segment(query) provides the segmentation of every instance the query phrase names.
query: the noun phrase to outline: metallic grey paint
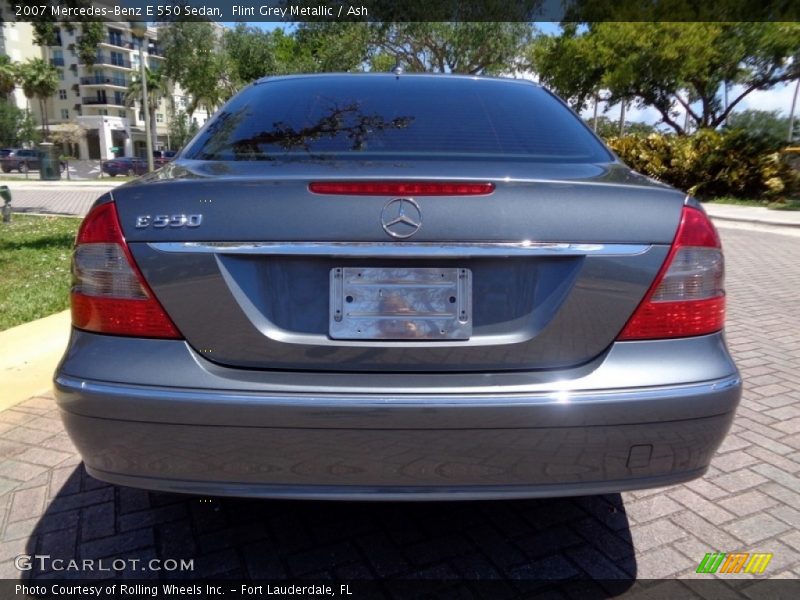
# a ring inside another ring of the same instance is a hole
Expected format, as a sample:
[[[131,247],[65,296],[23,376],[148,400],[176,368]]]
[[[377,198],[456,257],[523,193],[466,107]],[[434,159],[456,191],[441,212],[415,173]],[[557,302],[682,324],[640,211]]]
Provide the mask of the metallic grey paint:
[[[93,476],[115,483],[175,492],[263,497],[354,499],[460,499],[528,497],[597,493],[666,485],[701,476],[730,425],[742,385],[719,334],[678,340],[615,343],[602,357],[583,367],[557,371],[456,375],[344,374],[244,371],[213,365],[183,342],[128,339],[75,332],[55,383],[65,423]],[[633,446],[652,446],[647,465],[630,466]],[[120,353],[125,351],[126,367],[114,370],[115,382],[103,378]],[[625,379],[627,388],[611,387]]]

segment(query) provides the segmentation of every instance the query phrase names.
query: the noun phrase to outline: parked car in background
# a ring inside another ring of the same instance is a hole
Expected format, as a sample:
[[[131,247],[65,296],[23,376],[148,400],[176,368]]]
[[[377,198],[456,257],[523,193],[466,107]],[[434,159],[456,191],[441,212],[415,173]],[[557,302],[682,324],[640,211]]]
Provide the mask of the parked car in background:
[[[153,150],[154,163],[156,167],[162,166],[173,160],[178,152],[171,150]]]
[[[118,157],[106,161],[102,163],[102,171],[109,176],[114,177],[118,175],[133,176],[141,175],[147,172],[148,168],[147,162],[143,159],[136,157]]]
[[[31,149],[2,149],[5,151],[0,154],[1,169],[5,173],[9,173],[16,170],[24,174],[30,170],[40,170],[42,154],[39,150]],[[66,163],[62,161],[59,168],[63,172],[66,168]]]
[[[54,379],[62,418],[92,477],[120,485],[194,494],[331,499],[472,499],[588,495],[674,484],[703,476],[732,423],[743,385],[723,336],[725,305],[723,256],[719,236],[698,200],[632,171],[557,97],[531,81],[448,75],[340,74],[265,78],[235,95],[160,177],[141,177],[97,199],[78,232],[73,259],[72,336]]]

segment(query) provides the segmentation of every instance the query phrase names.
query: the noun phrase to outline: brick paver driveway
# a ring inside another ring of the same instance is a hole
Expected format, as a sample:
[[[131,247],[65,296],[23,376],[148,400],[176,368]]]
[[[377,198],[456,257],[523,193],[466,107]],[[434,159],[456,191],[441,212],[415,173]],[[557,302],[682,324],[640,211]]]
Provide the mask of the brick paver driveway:
[[[745,377],[745,396],[732,430],[705,478],[682,486],[617,495],[533,501],[421,504],[363,504],[184,498],[105,485],[88,477],[63,430],[51,396],[34,398],[0,414],[0,566],[2,577],[18,577],[10,557],[37,552],[65,558],[137,557],[142,559],[194,557],[196,574],[262,578],[330,577],[347,578],[406,577],[410,576],[521,579],[572,577],[617,578],[662,578],[690,576],[707,551],[773,552],[766,576],[800,577],[800,356],[800,237],[722,228],[729,266],[729,343]],[[36,568],[33,578],[49,574]]]

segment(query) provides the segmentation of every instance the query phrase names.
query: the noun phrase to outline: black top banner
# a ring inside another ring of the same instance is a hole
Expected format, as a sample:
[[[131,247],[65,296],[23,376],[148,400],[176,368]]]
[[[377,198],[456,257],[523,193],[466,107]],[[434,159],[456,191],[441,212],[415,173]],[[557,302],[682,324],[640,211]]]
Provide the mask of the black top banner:
[[[474,21],[526,22],[664,21],[680,22],[715,21],[796,21],[800,15],[800,2],[789,0],[654,0],[634,3],[617,0],[315,0],[0,0],[3,4],[2,19],[8,21],[138,21],[204,20],[223,22],[309,22],[314,21],[337,22],[461,22]]]

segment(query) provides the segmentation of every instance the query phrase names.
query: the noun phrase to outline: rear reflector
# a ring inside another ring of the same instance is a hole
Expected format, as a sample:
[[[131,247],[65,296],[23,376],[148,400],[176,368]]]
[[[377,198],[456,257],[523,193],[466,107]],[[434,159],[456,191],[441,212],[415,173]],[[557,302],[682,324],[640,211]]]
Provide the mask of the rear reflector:
[[[71,292],[72,324],[77,328],[100,333],[141,337],[177,339],[181,337],[177,329],[154,296],[141,275],[126,244],[118,219],[114,202],[107,202],[97,206],[87,215],[78,232],[73,258],[73,284]]]
[[[657,339],[703,335],[723,329],[725,315],[724,264],[719,237],[709,218],[699,209],[684,207],[676,236],[669,253],[653,284],[619,336],[617,340]]]
[[[393,182],[313,182],[309,184],[309,191],[318,194],[344,195],[411,196],[447,196],[470,195],[487,195],[492,193],[495,187],[493,183],[425,182]]]

